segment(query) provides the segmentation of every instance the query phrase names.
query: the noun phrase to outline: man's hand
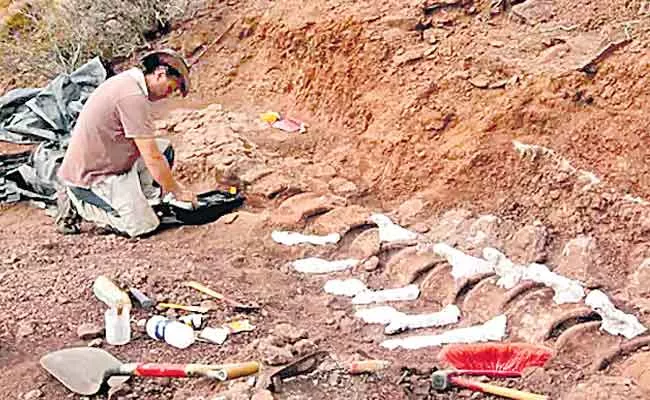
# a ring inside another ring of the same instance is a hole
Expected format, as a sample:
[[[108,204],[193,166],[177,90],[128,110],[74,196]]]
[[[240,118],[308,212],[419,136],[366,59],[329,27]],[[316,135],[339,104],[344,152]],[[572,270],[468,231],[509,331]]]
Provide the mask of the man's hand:
[[[171,170],[166,160],[156,145],[155,139],[151,138],[146,138],[142,139],[134,139],[144,161],[146,166],[153,177],[161,186],[165,193],[172,193],[177,201],[190,202],[195,206],[198,202],[196,194],[184,187],[173,178]]]
[[[196,207],[198,203],[198,199],[196,194],[193,192],[184,188],[180,187],[176,190],[171,192],[176,200],[184,202],[191,202],[194,207]]]
[[[181,192],[185,189],[173,178],[171,170],[167,161],[158,148],[154,138],[135,138],[134,141],[139,150],[142,157],[147,168],[156,182],[161,186],[164,192],[169,193]]]

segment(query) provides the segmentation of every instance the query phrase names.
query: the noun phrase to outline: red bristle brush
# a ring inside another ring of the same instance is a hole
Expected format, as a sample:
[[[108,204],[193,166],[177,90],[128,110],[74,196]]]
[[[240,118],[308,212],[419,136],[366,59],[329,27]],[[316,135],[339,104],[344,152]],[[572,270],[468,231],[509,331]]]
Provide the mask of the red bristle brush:
[[[542,368],[553,355],[553,351],[546,347],[523,343],[484,343],[486,344],[454,345],[445,347],[438,355],[439,360],[448,364],[455,368],[454,370],[436,371],[432,376],[432,385],[435,389],[442,390],[447,389],[451,384],[472,390],[493,394],[512,399],[525,400],[547,400],[548,398],[544,396],[484,383],[468,381],[459,377],[461,375],[497,377],[520,377],[525,368],[537,366]]]

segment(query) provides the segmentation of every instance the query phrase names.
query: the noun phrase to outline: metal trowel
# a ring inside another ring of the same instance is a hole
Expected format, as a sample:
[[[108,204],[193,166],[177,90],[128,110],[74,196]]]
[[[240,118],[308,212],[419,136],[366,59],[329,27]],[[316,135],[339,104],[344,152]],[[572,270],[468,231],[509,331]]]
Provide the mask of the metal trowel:
[[[71,391],[83,395],[88,396],[98,393],[108,386],[116,386],[127,381],[131,376],[180,378],[195,377],[205,377],[224,381],[254,374],[258,372],[260,367],[259,363],[255,362],[215,365],[191,364],[123,363],[106,351],[100,349],[87,347],[80,347],[60,350],[43,356],[40,361],[41,366]]]

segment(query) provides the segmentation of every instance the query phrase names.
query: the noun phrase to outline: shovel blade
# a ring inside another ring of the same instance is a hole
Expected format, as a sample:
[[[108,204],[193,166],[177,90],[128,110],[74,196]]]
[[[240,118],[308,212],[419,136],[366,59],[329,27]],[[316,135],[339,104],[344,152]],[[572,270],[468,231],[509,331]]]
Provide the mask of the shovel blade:
[[[47,354],[41,358],[40,362],[42,367],[71,391],[82,395],[89,396],[98,393],[101,389],[104,382],[104,378],[105,372],[109,369],[119,367],[122,363],[116,358],[109,353],[101,349],[86,347],[79,347],[60,350]],[[128,380],[128,377],[115,377],[110,379],[111,386],[120,384]]]

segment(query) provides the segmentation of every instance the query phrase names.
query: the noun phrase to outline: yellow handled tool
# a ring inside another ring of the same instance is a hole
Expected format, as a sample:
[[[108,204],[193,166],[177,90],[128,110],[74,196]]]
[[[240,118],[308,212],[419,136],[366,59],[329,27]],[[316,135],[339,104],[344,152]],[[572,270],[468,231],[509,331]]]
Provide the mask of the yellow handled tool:
[[[260,364],[257,362],[244,362],[246,363],[228,364],[222,365],[221,369],[225,371],[229,380],[232,379],[236,379],[241,377],[245,377],[259,372],[260,368]]]
[[[183,283],[189,287],[193,288],[203,293],[220,300],[227,300],[224,298],[226,297],[221,294],[209,288],[198,282],[194,281],[188,281]]]
[[[243,311],[254,311],[259,309],[259,306],[255,305],[245,304],[239,302],[231,299],[227,297],[222,294],[215,291],[196,281],[188,281],[183,284],[199,291],[207,295],[217,299],[225,302],[229,305],[238,310]]]
[[[211,310],[207,307],[193,306],[188,306],[171,303],[160,303],[156,306],[160,308],[171,309],[177,309],[186,311],[191,312],[203,314],[207,313]]]
[[[472,390],[492,394],[511,399],[520,400],[550,400],[547,396],[521,391],[516,389],[506,388],[492,384],[472,381],[456,377],[450,377],[450,380],[454,385],[466,388]]]
[[[478,344],[461,344],[446,346],[438,355],[438,359],[453,366],[456,370],[449,370],[435,371],[432,375],[432,388],[439,390],[443,390],[452,385],[517,400],[548,400],[547,396],[501,387],[496,385],[468,380],[461,378],[467,376],[484,376],[492,378],[519,378],[526,367],[543,367],[553,355],[552,349],[542,346],[525,343],[480,343]]]
[[[492,394],[511,399],[518,400],[550,400],[547,396],[532,393],[485,383],[473,381],[461,378],[456,375],[459,371],[435,371],[432,376],[432,385],[434,389],[441,390],[447,389],[451,385],[460,387],[475,391]]]

